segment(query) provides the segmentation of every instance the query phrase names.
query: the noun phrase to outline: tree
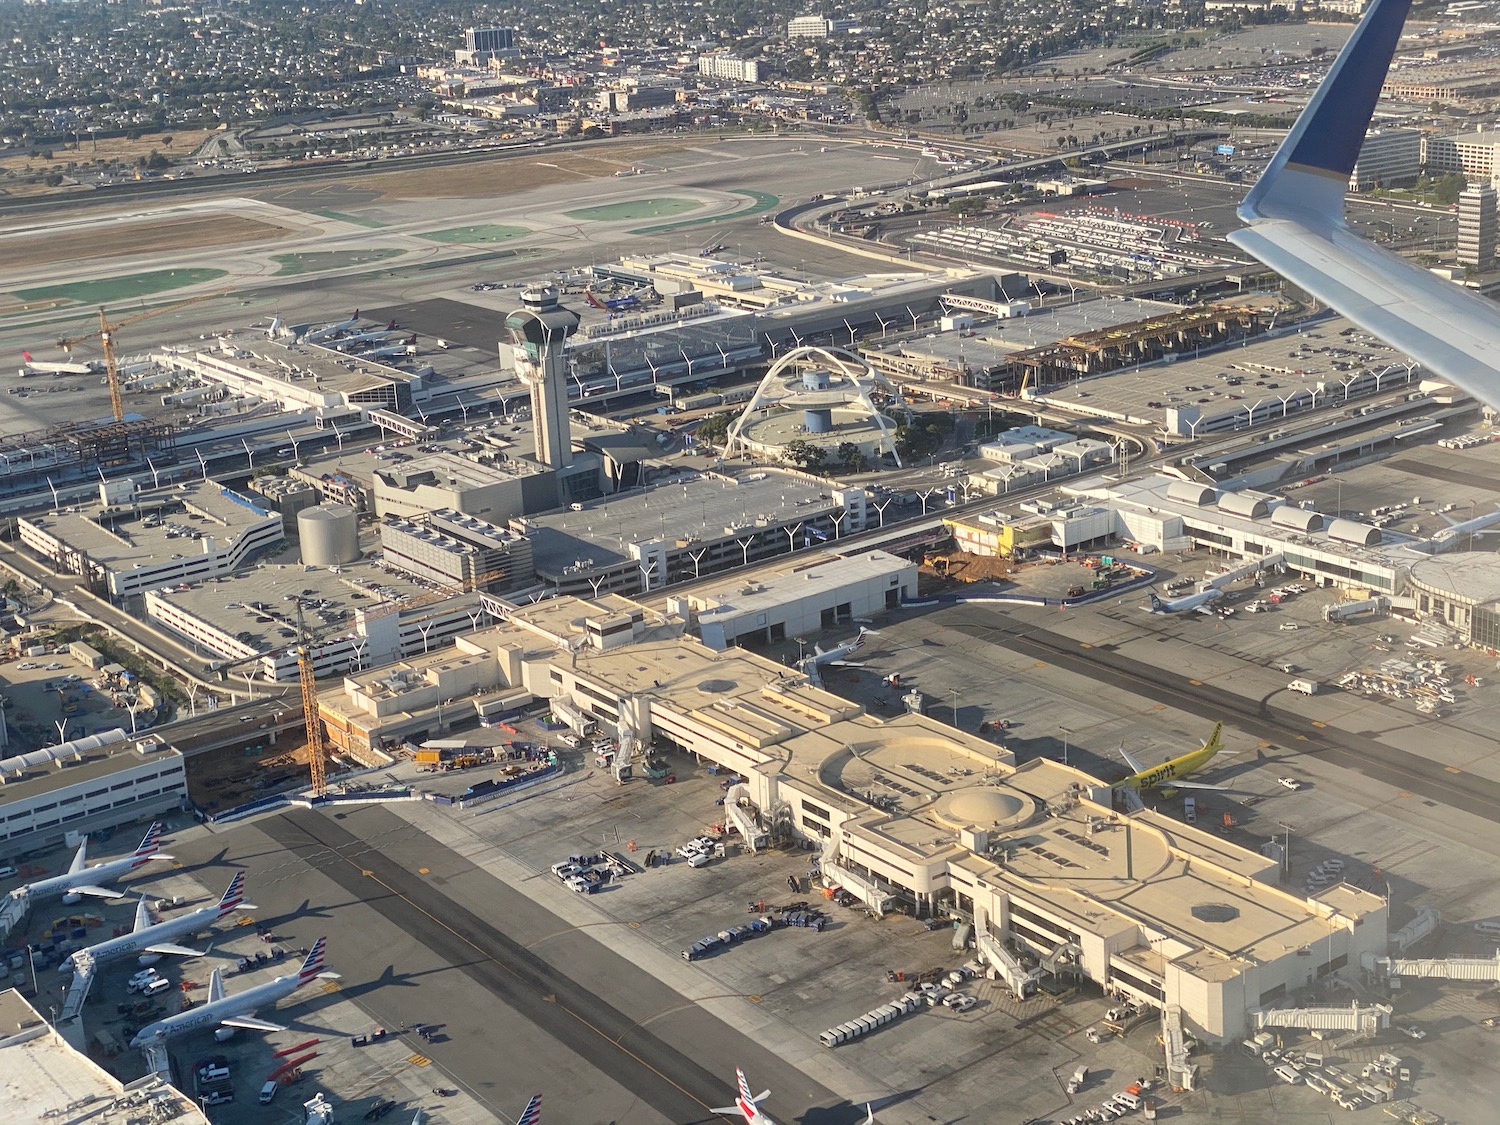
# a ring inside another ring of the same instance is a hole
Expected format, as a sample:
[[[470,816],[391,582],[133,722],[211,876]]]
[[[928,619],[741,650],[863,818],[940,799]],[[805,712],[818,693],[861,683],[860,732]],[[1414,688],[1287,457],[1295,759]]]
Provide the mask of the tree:
[[[826,456],[825,449],[801,439],[795,439],[783,447],[783,458],[808,472],[819,473],[825,468]]]
[[[867,459],[857,443],[847,441],[840,443],[837,449],[837,457],[847,472],[854,473],[864,472],[868,465]]]
[[[716,446],[724,444],[727,440],[729,427],[734,417],[732,412],[723,412],[709,417],[703,420],[696,429],[695,437],[698,444]]]

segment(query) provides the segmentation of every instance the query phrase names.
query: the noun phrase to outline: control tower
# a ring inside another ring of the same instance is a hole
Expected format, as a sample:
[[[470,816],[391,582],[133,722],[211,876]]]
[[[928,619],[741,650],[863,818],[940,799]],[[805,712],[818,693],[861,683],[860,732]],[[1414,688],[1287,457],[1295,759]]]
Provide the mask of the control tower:
[[[536,436],[536,460],[556,470],[572,462],[572,454],[567,386],[568,372],[564,354],[564,343],[578,328],[580,320],[578,315],[560,304],[558,289],[551,287],[522,290],[521,297],[523,307],[506,317],[505,328],[508,341],[515,350],[515,366],[518,376],[530,389],[533,424]]]

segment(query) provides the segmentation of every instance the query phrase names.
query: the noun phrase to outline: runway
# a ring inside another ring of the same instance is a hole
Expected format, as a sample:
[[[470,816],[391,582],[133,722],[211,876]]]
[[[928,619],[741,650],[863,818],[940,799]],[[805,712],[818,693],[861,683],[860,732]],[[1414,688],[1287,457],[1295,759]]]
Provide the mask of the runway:
[[[216,848],[231,843],[229,862],[275,862],[274,897],[329,901],[330,964],[344,974],[342,996],[353,998],[385,1027],[416,1021],[438,1025],[446,1039],[423,1049],[444,1072],[504,1119],[513,1102],[542,1090],[550,1113],[575,1125],[602,1120],[621,1125],[718,1121],[708,1108],[732,1101],[734,1066],[743,1065],[758,1087],[774,1090],[770,1108],[814,1106],[803,1115],[778,1114],[811,1125],[849,1125],[864,1115],[617,953],[381,807],[342,813],[291,812],[206,840]],[[421,945],[404,961],[393,930]]]
[[[1500,822],[1500,783],[1472,774],[1454,775],[1422,757],[1356,733],[1283,720],[1266,700],[1254,700],[1191,682],[1180,675],[1119,654],[1106,644],[1083,648],[1077,640],[1046,630],[987,607],[972,605],[936,613],[932,618],[944,626],[1146,698],[1188,712],[1229,720],[1239,730],[1278,745],[1320,757],[1384,783],[1493,822]]]

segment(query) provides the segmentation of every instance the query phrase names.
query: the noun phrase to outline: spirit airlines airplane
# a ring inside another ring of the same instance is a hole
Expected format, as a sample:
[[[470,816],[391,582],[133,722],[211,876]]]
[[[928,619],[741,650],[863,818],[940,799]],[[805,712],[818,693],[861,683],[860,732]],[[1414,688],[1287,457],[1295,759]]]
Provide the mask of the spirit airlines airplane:
[[[202,956],[201,951],[174,943],[175,939],[193,934],[208,927],[239,910],[252,910],[257,908],[244,902],[245,872],[238,871],[218,903],[181,916],[154,924],[150,922],[144,895],[139,902],[133,932],[101,942],[83,951],[97,963],[139,952],[141,965],[155,964],[163,954],[190,957]],[[63,961],[62,969],[69,970],[75,967],[74,957]]]
[[[777,1125],[774,1121],[758,1107],[771,1094],[769,1089],[752,1097],[749,1085],[742,1068],[736,1067],[739,1096],[734,1106],[710,1109],[710,1112],[730,1116],[737,1114],[742,1115],[746,1125]],[[867,1104],[867,1119],[863,1125],[874,1125],[873,1112],[871,1107]]]
[[[1223,723],[1219,722],[1214,729],[1209,738],[1201,747],[1149,769],[1121,746],[1120,753],[1134,773],[1114,785],[1116,789],[1140,790],[1156,788],[1168,793],[1176,789],[1222,790],[1226,787],[1202,783],[1188,782],[1181,779],[1205,766],[1223,749],[1221,739]]]
[[[220,969],[213,970],[210,979],[208,1000],[201,1006],[156,1021],[141,1029],[131,1042],[131,1046],[138,1049],[180,1034],[206,1027],[215,1027],[215,1039],[226,1040],[240,1027],[265,1031],[283,1031],[285,1026],[254,1018],[248,1013],[272,1005],[317,978],[338,979],[338,974],[323,971],[326,938],[319,937],[298,972],[281,976],[234,996],[226,996]]]
[[[1238,210],[1248,226],[1229,235],[1230,241],[1366,330],[1489,405],[1500,405],[1500,318],[1493,303],[1355,235],[1344,222],[1345,189],[1360,150],[1410,6],[1410,0],[1373,0],[1305,110]]]
[[[153,822],[139,846],[131,856],[85,868],[87,841],[81,843],[70,866],[68,873],[28,884],[12,892],[14,896],[26,895],[32,899],[61,894],[64,902],[70,904],[78,902],[83,895],[107,898],[124,898],[123,892],[109,890],[97,884],[113,880],[132,871],[153,859],[170,860],[174,857],[157,851],[163,826],[159,822]]]
[[[1149,605],[1143,608],[1154,614],[1172,614],[1186,612],[1203,608],[1223,597],[1223,590],[1216,588],[1211,588],[1195,594],[1184,596],[1179,598],[1163,600],[1155,592],[1149,593]]]

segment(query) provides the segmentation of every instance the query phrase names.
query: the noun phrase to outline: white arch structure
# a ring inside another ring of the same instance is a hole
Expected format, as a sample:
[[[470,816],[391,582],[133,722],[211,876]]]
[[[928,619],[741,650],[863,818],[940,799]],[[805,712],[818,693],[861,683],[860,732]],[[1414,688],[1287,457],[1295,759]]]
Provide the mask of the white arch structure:
[[[890,423],[873,404],[871,393],[878,386],[899,400],[898,392],[885,376],[848,349],[832,346],[801,345],[792,349],[773,362],[742,412],[729,426],[724,454],[729,455],[750,444],[743,435],[755,412],[770,406],[780,406],[789,409],[815,409],[859,406],[878,428],[899,467],[903,467]],[[815,368],[826,369],[833,378],[828,389],[815,390],[788,383],[788,374]]]

